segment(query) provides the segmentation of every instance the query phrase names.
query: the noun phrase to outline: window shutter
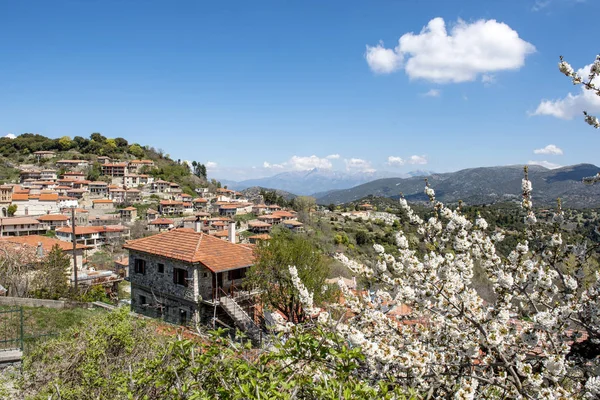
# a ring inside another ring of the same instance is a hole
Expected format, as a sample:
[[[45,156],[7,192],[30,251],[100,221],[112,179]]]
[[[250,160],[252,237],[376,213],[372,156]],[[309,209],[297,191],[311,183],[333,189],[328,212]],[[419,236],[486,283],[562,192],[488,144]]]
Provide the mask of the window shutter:
[[[183,283],[185,287],[187,287],[189,282],[188,279],[188,270],[186,270],[188,269],[184,270],[184,275],[183,273],[184,281]]]

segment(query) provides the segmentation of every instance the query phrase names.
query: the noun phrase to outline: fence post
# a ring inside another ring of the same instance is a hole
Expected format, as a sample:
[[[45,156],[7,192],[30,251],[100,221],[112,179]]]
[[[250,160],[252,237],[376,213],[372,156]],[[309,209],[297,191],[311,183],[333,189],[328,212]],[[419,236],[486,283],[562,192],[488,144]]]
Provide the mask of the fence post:
[[[24,342],[23,344],[24,328],[23,329],[24,322],[23,312],[23,308],[21,305],[20,310],[20,350],[23,351],[24,351]]]

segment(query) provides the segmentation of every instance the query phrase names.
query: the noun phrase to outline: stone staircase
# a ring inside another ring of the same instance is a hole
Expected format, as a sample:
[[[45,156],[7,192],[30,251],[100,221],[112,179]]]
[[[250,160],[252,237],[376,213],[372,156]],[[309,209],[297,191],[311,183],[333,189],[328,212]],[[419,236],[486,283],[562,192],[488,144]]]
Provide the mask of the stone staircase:
[[[258,343],[261,341],[262,331],[259,327],[233,298],[228,296],[222,296],[220,300],[220,304],[223,309],[235,323],[237,327],[248,335],[248,336],[253,342]]]

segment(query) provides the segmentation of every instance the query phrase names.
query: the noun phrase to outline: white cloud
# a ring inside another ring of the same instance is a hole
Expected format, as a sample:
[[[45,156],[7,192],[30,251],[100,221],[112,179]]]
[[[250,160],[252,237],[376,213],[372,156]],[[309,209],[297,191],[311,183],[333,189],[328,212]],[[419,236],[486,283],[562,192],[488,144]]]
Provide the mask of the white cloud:
[[[423,165],[428,163],[426,156],[412,155],[408,159],[404,159],[400,157],[393,156],[389,156],[387,164],[390,166],[394,166],[396,167],[406,165]]]
[[[391,166],[401,166],[405,164],[405,160],[400,157],[392,156],[390,156],[389,155],[387,164]]]
[[[328,159],[339,159],[340,157],[340,155],[338,154],[332,154],[325,157]]]
[[[537,165],[550,169],[554,169],[559,168],[562,166],[561,165],[554,163],[546,161],[530,161],[532,160],[528,161],[528,165]]]
[[[390,73],[402,68],[402,61],[406,58],[404,70],[411,79],[422,79],[438,83],[475,81],[479,75],[505,70],[515,70],[522,67],[528,54],[535,52],[535,47],[519,37],[517,32],[505,24],[492,20],[479,20],[469,24],[459,19],[448,34],[444,19],[439,17],[433,19],[423,28],[419,34],[407,33],[400,37],[398,46],[393,49],[386,49],[381,43],[374,47],[367,46],[367,52],[365,56],[370,67],[375,73]]]
[[[331,155],[325,158],[321,158],[315,155],[307,156],[299,156],[293,155],[288,161],[278,164],[273,164],[266,161],[263,164],[263,168],[267,169],[292,170],[308,170],[316,168],[323,169],[332,169],[332,164],[329,158],[335,158],[340,155]]]
[[[368,64],[372,71],[376,73],[380,73],[384,74],[393,72],[401,68],[402,64],[403,56],[398,50],[398,48],[394,49],[387,49],[383,47],[383,42],[380,42],[378,45],[373,47],[368,45],[366,47],[365,57]]]
[[[349,159],[345,159],[346,168],[348,171],[352,170],[364,172],[373,172],[376,170],[370,165],[372,164],[368,161],[363,159],[355,158],[351,158]]]
[[[407,164],[413,164],[424,165],[428,163],[428,161],[425,156],[412,155],[407,161]]]
[[[9,133],[3,137],[6,137],[4,138],[15,139],[16,137],[16,135],[12,134],[13,133]]]
[[[581,116],[584,110],[593,114],[600,112],[600,96],[597,96],[593,91],[584,89],[582,85],[579,94],[568,93],[563,99],[553,100],[542,100],[535,112],[531,115],[549,115],[561,119],[569,120],[577,116]],[[590,74],[591,64],[576,71],[581,77],[585,78]],[[600,84],[600,78],[596,77],[592,82],[597,85]],[[569,79],[565,77],[563,79]]]
[[[542,154],[557,155],[561,155],[563,154],[563,150],[553,144],[548,145],[543,148],[533,150],[535,154]]]
[[[437,89],[431,89],[427,92],[422,94],[424,95],[422,96],[429,97],[438,97],[441,95],[441,91]]]
[[[218,165],[216,162],[208,161],[205,165],[207,169],[213,169],[217,168],[217,164]]]
[[[264,161],[266,162],[263,162],[263,168],[268,169],[283,169],[284,167],[284,165],[282,164],[272,164],[268,162]]]
[[[324,158],[320,158],[315,155],[311,155],[313,156],[305,157],[295,156],[291,157],[288,163],[293,169],[300,170],[307,170],[315,168],[326,169],[332,169],[332,163],[328,159]]]

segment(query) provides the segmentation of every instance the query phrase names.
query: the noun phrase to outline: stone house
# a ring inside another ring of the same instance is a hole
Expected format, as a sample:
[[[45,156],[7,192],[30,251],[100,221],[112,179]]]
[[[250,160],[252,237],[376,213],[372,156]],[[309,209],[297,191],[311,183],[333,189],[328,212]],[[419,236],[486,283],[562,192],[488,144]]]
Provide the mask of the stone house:
[[[110,210],[114,209],[114,204],[113,200],[107,199],[97,199],[92,201],[93,205],[93,208],[96,209]]]
[[[156,231],[160,232],[166,230],[172,229],[174,226],[174,222],[172,219],[162,218],[158,218],[148,223],[148,230],[156,232]]]
[[[81,169],[88,168],[90,163],[86,160],[61,160],[56,162],[57,169],[58,168],[62,168],[70,170],[77,169]]]
[[[36,159],[37,162],[39,162],[44,159],[50,159],[54,157],[55,156],[55,152],[53,151],[37,151],[33,153],[33,154]]]
[[[121,218],[124,222],[131,223],[133,223],[137,218],[137,209],[134,207],[128,207],[119,210]]]
[[[183,215],[184,209],[183,202],[179,201],[166,200],[159,202],[159,210],[160,214],[165,215]]]
[[[106,182],[100,181],[94,181],[96,182],[91,182],[88,184],[88,188],[91,196],[98,197],[106,197],[108,194],[108,185]]]
[[[123,247],[129,251],[129,272],[131,287],[132,311],[149,316],[161,318],[169,322],[184,325],[192,322],[209,323],[217,312],[232,315],[231,309],[244,307],[236,302],[234,296],[228,297],[226,293],[232,293],[240,286],[248,268],[254,263],[254,254],[250,246],[229,242],[199,232],[199,222],[196,229],[179,228],[152,236],[127,242]],[[248,307],[247,311],[254,311],[253,307]],[[240,324],[239,318],[233,322]],[[244,318],[248,319],[247,312]]]

